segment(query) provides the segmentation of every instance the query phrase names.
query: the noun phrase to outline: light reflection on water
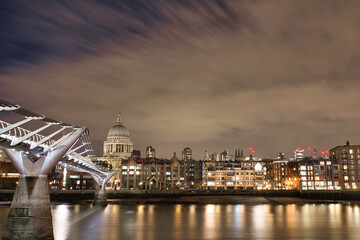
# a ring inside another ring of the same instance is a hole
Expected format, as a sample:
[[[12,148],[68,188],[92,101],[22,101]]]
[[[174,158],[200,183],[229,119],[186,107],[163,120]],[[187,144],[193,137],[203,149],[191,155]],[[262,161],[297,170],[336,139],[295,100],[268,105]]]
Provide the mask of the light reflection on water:
[[[359,206],[355,205],[327,204],[297,205],[293,204],[285,205],[213,205],[163,204],[159,205],[110,205],[105,208],[95,208],[89,205],[56,205],[52,206],[55,240],[80,239],[93,240],[132,239],[146,240],[171,239],[360,239],[360,219]],[[5,220],[10,208],[0,207],[0,233],[5,228]]]

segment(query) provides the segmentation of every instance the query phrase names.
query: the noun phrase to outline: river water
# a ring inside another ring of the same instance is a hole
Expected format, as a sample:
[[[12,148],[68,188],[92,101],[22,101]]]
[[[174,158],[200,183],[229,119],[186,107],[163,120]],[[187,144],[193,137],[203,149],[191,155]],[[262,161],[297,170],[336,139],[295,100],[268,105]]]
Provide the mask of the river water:
[[[74,239],[95,240],[122,240],[133,239],[144,240],[199,239],[306,239],[360,239],[360,209],[358,205],[329,204],[291,204],[285,205],[263,204],[254,205],[242,204],[227,204],[223,205],[213,204],[202,205],[184,204],[127,205],[109,205],[105,208],[95,208],[89,205],[64,205],[52,205],[54,232],[56,240]],[[10,207],[0,207],[0,233],[2,234]]]

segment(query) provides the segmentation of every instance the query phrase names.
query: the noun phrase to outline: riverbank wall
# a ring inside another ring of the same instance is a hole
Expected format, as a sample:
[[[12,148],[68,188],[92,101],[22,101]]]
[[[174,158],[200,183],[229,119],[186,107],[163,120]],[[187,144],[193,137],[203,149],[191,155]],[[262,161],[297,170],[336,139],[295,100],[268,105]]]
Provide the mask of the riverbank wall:
[[[347,201],[355,201],[359,202],[360,200],[360,191],[300,191],[300,197],[304,199],[326,200],[330,200]]]
[[[132,191],[124,190],[107,190],[107,199],[137,199],[160,198],[169,198],[192,197],[211,196],[215,197],[220,196],[247,196],[271,198],[279,198],[283,197],[292,198],[297,198],[317,200],[353,201],[360,202],[360,191],[309,191],[287,190],[154,190],[150,191],[142,190],[130,190]],[[52,190],[50,193],[50,198],[52,202],[75,202],[85,200],[93,200],[94,198],[95,190]],[[11,201],[15,190],[0,190],[0,201]]]

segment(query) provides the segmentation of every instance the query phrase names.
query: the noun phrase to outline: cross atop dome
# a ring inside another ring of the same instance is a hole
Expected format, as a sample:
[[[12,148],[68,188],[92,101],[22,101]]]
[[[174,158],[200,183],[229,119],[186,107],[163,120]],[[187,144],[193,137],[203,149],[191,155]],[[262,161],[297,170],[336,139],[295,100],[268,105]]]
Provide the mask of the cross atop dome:
[[[117,118],[117,122],[115,123],[119,124],[122,124],[122,117],[121,110],[120,108],[118,114]]]

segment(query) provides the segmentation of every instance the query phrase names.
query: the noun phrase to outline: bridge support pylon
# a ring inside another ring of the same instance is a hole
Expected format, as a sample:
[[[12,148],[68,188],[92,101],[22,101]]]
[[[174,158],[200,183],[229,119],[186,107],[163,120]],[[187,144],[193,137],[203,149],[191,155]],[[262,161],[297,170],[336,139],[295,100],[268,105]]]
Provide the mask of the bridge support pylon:
[[[107,199],[106,188],[106,184],[115,173],[116,172],[109,172],[106,177],[102,179],[92,174],[93,179],[95,180],[97,184],[97,188],[95,194],[93,204],[93,206],[97,206],[106,207],[108,204]]]
[[[100,185],[99,184],[96,190],[94,199],[93,203],[93,207],[94,206],[106,207],[108,205],[106,192],[105,187],[106,186]]]
[[[29,157],[27,151],[5,148],[4,150],[14,166],[20,174],[20,176],[16,190],[14,194],[2,239],[5,240],[32,240],[39,239],[43,240],[54,239],[51,210],[48,179],[47,174],[55,167],[57,163],[80,136],[84,131],[84,129],[78,129],[73,132],[63,137],[62,142],[56,147],[48,151],[46,155],[35,158],[33,156]]]

